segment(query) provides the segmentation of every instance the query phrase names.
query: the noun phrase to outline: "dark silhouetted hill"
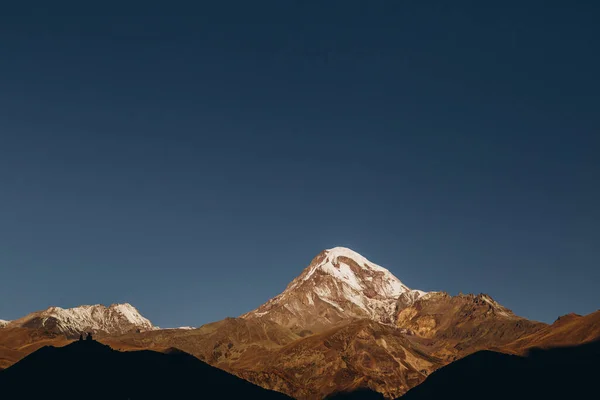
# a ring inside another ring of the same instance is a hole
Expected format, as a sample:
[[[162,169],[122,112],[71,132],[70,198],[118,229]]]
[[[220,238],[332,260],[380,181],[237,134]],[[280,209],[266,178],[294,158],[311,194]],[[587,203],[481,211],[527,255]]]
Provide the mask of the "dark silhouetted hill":
[[[598,382],[600,375],[600,340],[579,346],[556,348],[545,350],[533,349],[524,357],[487,351],[481,351],[454,362],[434,372],[420,385],[412,389],[400,398],[403,400],[442,399],[458,399],[462,400],[477,399],[557,399],[600,398],[600,386]]]
[[[262,399],[284,400],[290,398],[280,393],[264,389],[235,376],[213,367],[184,352],[174,350],[164,353],[149,351],[120,352],[94,341],[78,341],[61,348],[53,347],[43,347],[12,366],[0,372],[0,398],[15,399],[111,399],[119,400],[156,399]]]

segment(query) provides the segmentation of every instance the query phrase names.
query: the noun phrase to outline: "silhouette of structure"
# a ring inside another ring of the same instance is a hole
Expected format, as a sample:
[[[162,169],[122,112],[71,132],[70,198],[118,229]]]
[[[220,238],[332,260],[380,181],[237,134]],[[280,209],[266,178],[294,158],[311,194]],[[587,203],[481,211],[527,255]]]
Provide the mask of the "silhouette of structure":
[[[92,332],[88,332],[86,339],[87,341],[91,341],[93,340],[93,336]]]
[[[83,335],[84,334],[80,334],[79,339],[79,341],[83,341],[84,340]]]

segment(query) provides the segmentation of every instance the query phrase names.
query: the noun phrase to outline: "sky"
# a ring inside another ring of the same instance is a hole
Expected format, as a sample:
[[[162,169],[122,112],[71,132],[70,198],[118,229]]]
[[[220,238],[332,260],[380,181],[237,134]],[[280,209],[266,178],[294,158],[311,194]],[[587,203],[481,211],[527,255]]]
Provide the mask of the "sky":
[[[521,316],[550,323],[568,312],[584,314],[600,309],[600,59],[600,5],[590,1],[553,2],[339,1],[161,2],[14,2],[0,11],[0,318],[10,320],[47,307],[130,302],[159,327],[195,326],[248,312],[282,291],[322,249],[346,246],[388,269],[411,288],[461,293],[486,293]]]

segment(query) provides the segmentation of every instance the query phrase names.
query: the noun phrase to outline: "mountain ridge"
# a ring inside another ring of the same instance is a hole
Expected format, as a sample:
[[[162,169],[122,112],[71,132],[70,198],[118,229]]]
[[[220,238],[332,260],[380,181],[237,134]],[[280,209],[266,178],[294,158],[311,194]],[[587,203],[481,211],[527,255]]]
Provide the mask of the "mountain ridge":
[[[100,341],[120,350],[133,350],[177,348],[215,366],[265,388],[279,391],[303,400],[320,399],[331,394],[368,388],[383,394],[390,399],[401,395],[424,380],[437,369],[480,350],[496,350],[509,353],[522,351],[543,340],[550,344],[577,343],[581,340],[600,336],[596,317],[570,315],[561,318],[551,326],[520,317],[484,293],[452,296],[445,292],[427,292],[411,289],[389,271],[349,249],[338,247],[322,251],[286,287],[284,291],[257,308],[237,318],[228,318],[193,329],[138,329],[116,330],[98,336]],[[31,324],[27,327],[0,328],[0,368],[11,364],[45,344],[65,345],[65,334],[58,330],[48,331],[48,326]]]
[[[371,262],[361,255],[347,248],[336,247],[320,252],[310,263],[281,293],[257,308],[241,316],[241,318],[268,318],[295,331],[308,329],[312,332],[317,332],[341,322],[356,318],[367,318],[383,323],[393,324],[393,315],[397,305],[398,298],[403,295],[407,304],[426,294],[423,290],[413,290],[404,284],[387,269]]]
[[[63,308],[55,306],[31,313],[21,318],[9,322],[4,328],[24,328],[43,329],[51,332],[63,334],[70,338],[74,338],[85,332],[112,334],[118,334],[133,330],[151,330],[155,328],[150,321],[141,315],[135,307],[128,303],[115,303],[107,307],[101,304],[93,305],[84,305],[71,308]]]

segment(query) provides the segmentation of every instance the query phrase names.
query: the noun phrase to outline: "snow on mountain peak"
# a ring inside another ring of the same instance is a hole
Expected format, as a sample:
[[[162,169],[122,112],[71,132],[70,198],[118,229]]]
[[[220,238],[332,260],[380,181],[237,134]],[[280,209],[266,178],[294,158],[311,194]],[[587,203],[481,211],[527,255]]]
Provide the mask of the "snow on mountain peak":
[[[329,274],[343,282],[349,284],[352,288],[360,291],[372,286],[379,286],[375,289],[378,294],[387,297],[397,297],[401,294],[410,290],[396,277],[387,269],[371,262],[360,254],[350,249],[343,247],[336,247],[324,251],[325,259],[312,270],[304,279],[308,279],[317,268]]]
[[[372,262],[353,250],[343,247],[335,247],[323,251],[315,257],[307,268],[289,284],[285,291],[260,307],[241,317],[264,316],[272,312],[296,315],[296,317],[283,316],[274,318],[280,320],[296,320],[299,315],[321,313],[317,310],[323,306],[335,309],[339,319],[352,317],[369,318],[385,323],[391,321],[399,297],[404,294],[406,299],[414,301],[426,292],[410,289],[388,270]]]
[[[66,309],[54,306],[44,310],[32,313],[20,319],[11,322],[11,326],[19,326],[51,329],[72,336],[84,332],[103,332],[113,334],[118,334],[138,329],[143,330],[154,330],[152,323],[141,315],[137,309],[130,304],[123,304],[113,304],[108,307],[101,305],[84,305]]]
[[[142,316],[137,309],[127,302],[122,304],[113,304],[108,308],[115,311],[120,314],[124,317],[131,323],[138,326],[147,326],[151,329],[152,325],[150,321]]]
[[[7,326],[10,322],[10,321],[0,319],[0,328]]]

